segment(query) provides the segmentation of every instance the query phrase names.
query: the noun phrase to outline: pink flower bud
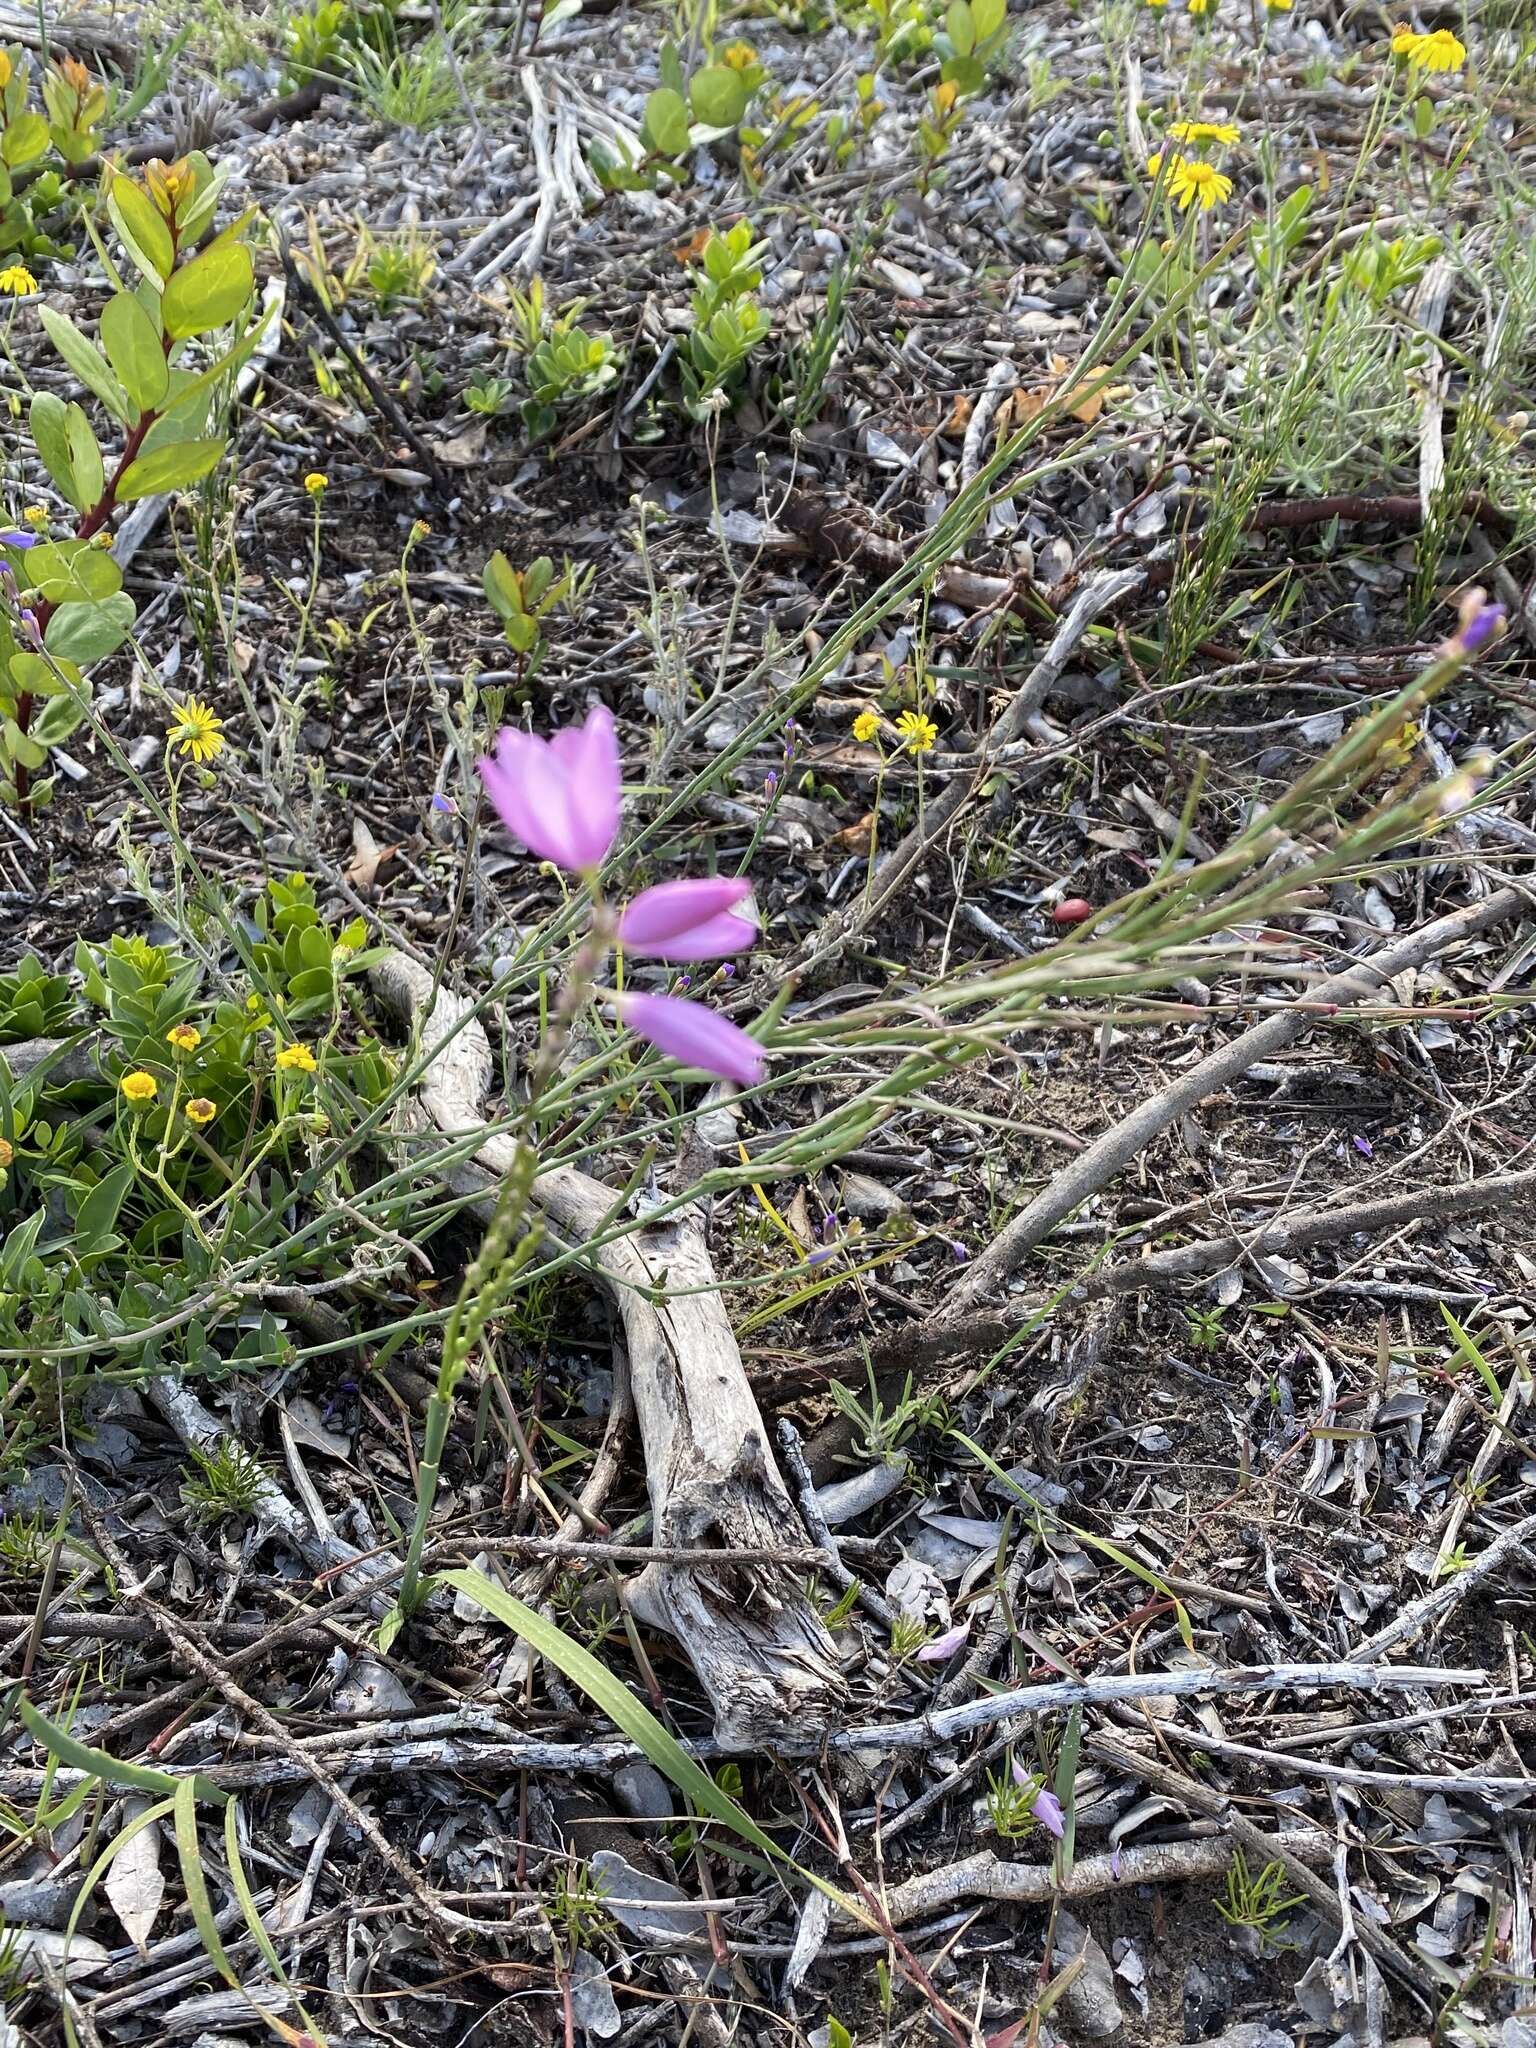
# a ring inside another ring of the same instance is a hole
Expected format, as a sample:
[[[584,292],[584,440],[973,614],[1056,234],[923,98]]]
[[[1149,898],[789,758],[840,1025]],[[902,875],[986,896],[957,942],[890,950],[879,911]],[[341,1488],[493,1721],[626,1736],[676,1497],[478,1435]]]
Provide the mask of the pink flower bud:
[[[619,941],[628,952],[669,961],[692,962],[714,959],[747,950],[758,929],[753,915],[732,914],[732,908],[750,896],[752,884],[745,879],[721,878],[671,881],[645,890],[625,908],[618,925]]]
[[[1079,897],[1070,897],[1058,903],[1050,912],[1051,921],[1059,927],[1070,927],[1086,921],[1093,913],[1093,907],[1086,899]]]
[[[947,1660],[965,1641],[969,1633],[970,1624],[968,1620],[957,1624],[925,1645],[917,1651],[917,1662],[938,1662]]]
[[[510,727],[501,730],[494,755],[482,758],[478,765],[487,792],[505,827],[536,855],[574,873],[598,869],[617,837],[620,811],[620,765],[613,720],[607,708],[593,708],[583,726],[563,729],[547,741]]]
[[[699,1003],[670,996],[631,994],[617,997],[614,1005],[623,1022],[662,1052],[683,1063],[746,1086],[756,1085],[764,1076],[767,1060],[761,1046],[735,1024]]]
[[[1035,1798],[1031,1808],[1032,1815],[1047,1832],[1058,1840],[1064,1839],[1065,1818],[1061,1802],[1052,1791],[1042,1788]]]

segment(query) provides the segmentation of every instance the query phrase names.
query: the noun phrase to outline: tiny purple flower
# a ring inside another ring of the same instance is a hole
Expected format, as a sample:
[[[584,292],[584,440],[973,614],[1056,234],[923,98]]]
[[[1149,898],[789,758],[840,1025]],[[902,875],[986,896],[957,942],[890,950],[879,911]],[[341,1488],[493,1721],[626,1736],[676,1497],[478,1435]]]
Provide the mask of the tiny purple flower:
[[[1498,603],[1489,604],[1482,601],[1482,592],[1471,594],[1476,602],[1469,602],[1463,607],[1462,623],[1454,644],[1463,655],[1472,656],[1489,643],[1502,628],[1506,617],[1505,607]]]
[[[1374,1157],[1372,1143],[1366,1136],[1356,1134],[1352,1140],[1355,1150],[1367,1159]]]
[[[458,807],[456,801],[451,797],[441,792],[435,792],[432,798],[430,807],[433,811],[443,814],[452,816],[458,814]]]
[[[732,979],[736,970],[734,962],[728,961],[721,965],[718,971],[720,978],[727,980]]]
[[[40,648],[43,644],[43,635],[35,613],[30,609],[24,608],[20,613],[20,622],[35,645]]]
[[[28,550],[36,544],[38,536],[29,532],[14,529],[0,531],[0,544],[19,550]]]
[[[966,1620],[956,1624],[917,1651],[917,1662],[944,1662],[961,1647],[969,1634],[970,1622]]]
[[[692,981],[692,976],[685,974],[678,978],[674,985],[677,990],[686,990],[691,987]]]
[[[953,1259],[958,1263],[963,1263],[968,1260],[969,1254],[967,1246],[961,1241],[957,1239],[949,1239],[949,1246]]]
[[[771,797],[777,790],[779,778],[777,771],[769,770],[765,777],[764,783],[765,793]]]

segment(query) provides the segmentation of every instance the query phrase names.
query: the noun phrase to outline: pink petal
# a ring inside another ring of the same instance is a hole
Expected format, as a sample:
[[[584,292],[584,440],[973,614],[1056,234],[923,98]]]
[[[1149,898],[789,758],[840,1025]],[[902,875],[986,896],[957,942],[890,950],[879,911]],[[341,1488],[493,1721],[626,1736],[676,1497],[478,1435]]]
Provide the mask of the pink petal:
[[[1063,1839],[1065,1818],[1061,1802],[1052,1791],[1043,1788],[1036,1796],[1031,1809],[1033,1817],[1057,1840]]]
[[[578,873],[601,865],[618,831],[620,790],[617,745],[610,713],[598,706],[582,728],[564,729],[547,742],[512,728],[502,729],[494,756],[482,759],[478,765],[489,796],[507,829],[539,857]]]
[[[577,825],[583,856],[580,867],[598,867],[611,849],[620,823],[621,783],[619,751],[612,714],[604,705],[594,706],[581,727],[564,729],[553,736],[551,746],[568,790],[572,816]]]
[[[967,1639],[971,1623],[967,1620],[955,1625],[917,1651],[917,1662],[938,1662],[947,1660]]]
[[[728,906],[742,902],[751,892],[751,884],[744,880],[720,878],[666,883],[645,891],[625,909],[618,928],[620,942],[632,953],[670,961],[691,962],[727,957],[749,949],[758,926],[752,912],[733,914]]]
[[[701,1004],[670,996],[626,995],[615,999],[621,1019],[642,1038],[681,1062],[748,1086],[761,1082],[767,1067],[763,1048],[732,1022]]]
[[[646,889],[628,904],[620,920],[619,937],[628,950],[646,951],[658,943],[682,937],[697,926],[740,903],[751,894],[752,883],[743,878],[720,877],[671,881]]]

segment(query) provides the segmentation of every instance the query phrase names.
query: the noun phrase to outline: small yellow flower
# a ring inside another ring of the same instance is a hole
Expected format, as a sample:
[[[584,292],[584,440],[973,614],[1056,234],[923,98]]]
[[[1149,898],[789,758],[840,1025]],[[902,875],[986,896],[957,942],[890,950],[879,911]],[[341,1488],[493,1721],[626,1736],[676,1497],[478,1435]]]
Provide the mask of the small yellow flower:
[[[168,738],[185,755],[190,755],[199,765],[211,760],[221,752],[225,744],[222,730],[223,722],[210,706],[195,697],[189,697],[182,706],[178,718],[168,727]]]
[[[1195,144],[1210,141],[1225,145],[1236,143],[1239,138],[1239,129],[1235,124],[1226,122],[1182,121],[1170,123],[1167,133],[1175,140]]]
[[[38,288],[37,280],[25,266],[18,263],[10,265],[0,271],[0,293],[18,298],[35,294]]]
[[[135,1070],[123,1076],[119,1085],[123,1094],[134,1105],[146,1104],[153,1100],[157,1093],[158,1084],[153,1076],[141,1070]]]
[[[1292,10],[1295,0],[1264,0],[1268,11],[1274,13],[1288,12]]]
[[[181,201],[190,195],[194,181],[189,161],[184,158],[168,166],[161,159],[153,159],[145,166],[144,175],[146,187],[162,215],[168,219],[174,215]]]
[[[167,1042],[179,1052],[190,1053],[195,1050],[201,1041],[201,1032],[194,1026],[187,1023],[180,1023],[170,1028],[166,1034]]]
[[[1146,0],[1146,4],[1150,7],[1159,10],[1165,8],[1167,4],[1167,0]]]
[[[275,1064],[280,1070],[310,1073],[317,1071],[317,1062],[311,1050],[305,1045],[296,1043],[284,1047],[277,1053]]]
[[[48,525],[49,515],[46,506],[39,504],[28,505],[24,510],[23,517],[29,525],[40,528]]]
[[[7,1140],[0,1138],[0,1173],[9,1167],[14,1158],[14,1149],[11,1143]]]
[[[411,531],[412,540],[418,543],[430,535],[432,529],[429,523],[422,519],[418,518],[413,523]]]
[[[12,62],[4,50],[0,50],[0,89],[9,84],[12,76]]]
[[[328,478],[325,472],[311,470],[303,479],[304,490],[313,498],[318,498],[328,488]]]
[[[188,1120],[197,1126],[205,1126],[213,1121],[217,1114],[217,1106],[210,1099],[200,1097],[189,1100],[184,1107],[184,1113]]]
[[[1173,168],[1169,183],[1172,196],[1186,212],[1196,201],[1204,211],[1232,197],[1232,180],[1206,162],[1180,158]]]
[[[853,721],[852,730],[854,739],[861,744],[866,744],[874,739],[879,729],[880,722],[878,714],[871,708],[866,707],[859,712]]]
[[[1188,0],[1188,10],[1193,16],[1202,17],[1215,12],[1216,0]]]
[[[743,72],[753,67],[758,61],[756,49],[746,41],[735,41],[720,52],[719,61],[729,67]]]
[[[1148,158],[1146,166],[1148,175],[1155,181],[1160,174],[1163,162],[1163,152],[1157,152]]]
[[[1460,70],[1466,61],[1467,51],[1463,43],[1449,29],[1439,29],[1427,34],[1415,35],[1408,31],[1399,30],[1393,37],[1393,52],[1406,55],[1411,67],[1431,73],[1452,73]],[[1406,47],[1401,47],[1406,36]]]
[[[936,724],[923,714],[909,710],[902,713],[896,720],[896,730],[902,737],[909,751],[917,756],[932,751],[938,736]]]

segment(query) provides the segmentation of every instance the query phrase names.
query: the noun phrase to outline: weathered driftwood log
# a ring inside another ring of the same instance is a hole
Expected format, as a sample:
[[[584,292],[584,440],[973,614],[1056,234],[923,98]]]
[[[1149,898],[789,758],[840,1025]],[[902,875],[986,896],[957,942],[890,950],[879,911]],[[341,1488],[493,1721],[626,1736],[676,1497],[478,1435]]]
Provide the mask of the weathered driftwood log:
[[[629,1590],[637,1614],[677,1637],[712,1702],[719,1740],[741,1750],[807,1741],[831,1725],[845,1697],[834,1645],[790,1567],[731,1562],[733,1549],[802,1549],[806,1540],[779,1472],[713,1273],[700,1209],[687,1209],[602,1246],[591,1254],[591,1268],[610,1294],[623,1324],[658,1548],[719,1548],[718,1567],[650,1565]],[[491,1047],[467,1000],[441,986],[433,997],[432,976],[404,956],[392,955],[371,971],[375,992],[401,1019],[419,1026],[428,1065],[417,1091],[422,1108],[442,1132],[463,1134],[485,1124],[482,1106],[492,1078]],[[614,1214],[614,1191],[577,1169],[556,1166],[536,1177],[533,1198],[558,1235],[575,1244],[588,1243]],[[512,1165],[513,1142],[493,1133],[475,1154],[478,1165],[497,1178]],[[658,1303],[635,1290],[666,1288]]]

